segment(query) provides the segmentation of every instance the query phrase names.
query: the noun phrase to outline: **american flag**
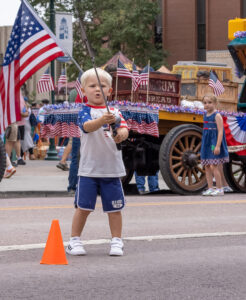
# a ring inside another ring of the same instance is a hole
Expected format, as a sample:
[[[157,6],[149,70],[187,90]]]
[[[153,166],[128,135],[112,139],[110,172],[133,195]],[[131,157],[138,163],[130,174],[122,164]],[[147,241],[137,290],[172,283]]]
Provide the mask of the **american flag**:
[[[83,73],[81,72],[80,71],[79,75],[76,80],[75,87],[77,91],[77,92],[79,95],[82,100],[83,98],[83,94],[81,88],[81,77]]]
[[[209,86],[213,88],[215,96],[219,96],[224,93],[225,90],[222,84],[219,80],[215,72],[214,71],[210,71],[209,82]]]
[[[139,73],[137,69],[135,64],[133,62],[132,67],[132,79],[133,91],[136,91],[138,87],[140,82],[140,78]]]
[[[140,78],[140,83],[138,83],[142,86],[147,86],[149,81],[149,71],[150,67],[148,64],[147,67],[146,65],[142,71],[139,76]]]
[[[0,133],[3,133],[8,125],[21,119],[20,110],[20,88],[30,76],[31,76],[39,69],[51,61],[60,56],[64,56],[64,53],[55,41],[55,37],[44,22],[38,17],[30,5],[26,0],[22,0],[11,34],[6,51],[2,68],[0,74]]]
[[[58,81],[57,88],[58,86],[58,93],[62,87],[67,84],[67,78],[66,74],[65,69],[63,69],[59,78]]]
[[[47,92],[54,90],[54,84],[53,79],[50,74],[50,68],[48,67],[47,69],[41,77],[37,84],[37,89],[38,93],[42,93]]]
[[[117,72],[117,76],[124,77],[132,78],[132,73],[124,66],[122,62],[118,59]]]

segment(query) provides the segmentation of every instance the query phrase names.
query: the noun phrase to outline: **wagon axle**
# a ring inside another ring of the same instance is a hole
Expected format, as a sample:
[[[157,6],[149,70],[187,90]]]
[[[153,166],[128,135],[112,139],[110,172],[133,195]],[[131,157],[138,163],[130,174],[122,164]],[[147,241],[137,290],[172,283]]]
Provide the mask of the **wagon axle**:
[[[186,169],[190,169],[195,167],[196,165],[197,167],[198,159],[197,155],[193,152],[193,151],[189,150],[187,152],[186,150],[182,156],[182,159],[183,165]]]

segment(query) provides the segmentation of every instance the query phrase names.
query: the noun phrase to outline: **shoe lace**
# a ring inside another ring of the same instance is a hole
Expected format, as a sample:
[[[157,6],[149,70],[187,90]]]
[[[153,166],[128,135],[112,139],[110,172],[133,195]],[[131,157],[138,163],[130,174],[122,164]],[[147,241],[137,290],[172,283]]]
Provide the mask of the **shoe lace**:
[[[72,240],[72,245],[70,245],[74,248],[79,247],[83,247],[81,240],[74,240],[73,242]]]

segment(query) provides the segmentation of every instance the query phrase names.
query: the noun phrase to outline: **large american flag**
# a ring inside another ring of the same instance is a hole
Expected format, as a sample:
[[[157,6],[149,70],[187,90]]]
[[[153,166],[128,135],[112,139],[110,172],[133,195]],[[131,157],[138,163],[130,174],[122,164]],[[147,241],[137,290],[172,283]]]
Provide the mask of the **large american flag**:
[[[30,76],[31,76],[39,69],[49,62],[60,56],[64,56],[64,53],[55,41],[55,37],[44,22],[38,17],[30,5],[26,0],[22,0],[11,34],[6,51],[2,68],[0,74],[0,133],[3,133],[8,125],[21,119],[20,110],[20,88]]]
[[[133,62],[132,67],[132,79],[133,91],[136,91],[140,83],[140,78],[139,73],[135,64]]]
[[[58,84],[57,85],[58,89],[58,93],[62,87],[67,84],[67,78],[65,69],[64,68],[61,72],[61,74],[58,80]]]
[[[82,100],[83,98],[83,94],[81,88],[81,77],[83,73],[81,72],[80,72],[78,77],[77,78],[75,83],[75,87],[77,91],[77,92]]]
[[[117,76],[124,77],[132,78],[132,73],[126,68],[122,62],[118,59],[117,70]]]
[[[47,69],[41,77],[37,84],[37,89],[38,93],[42,93],[47,92],[54,90],[54,84],[52,76],[50,74],[50,68],[48,67]]]
[[[210,71],[209,82],[209,86],[213,88],[215,96],[219,96],[224,93],[225,90],[222,84],[219,80],[217,76],[214,72],[215,71]]]
[[[139,76],[140,77],[140,81],[139,79],[140,82],[139,85],[143,86],[147,86],[149,81],[149,75],[150,67],[148,64],[147,67],[146,65],[142,71]]]

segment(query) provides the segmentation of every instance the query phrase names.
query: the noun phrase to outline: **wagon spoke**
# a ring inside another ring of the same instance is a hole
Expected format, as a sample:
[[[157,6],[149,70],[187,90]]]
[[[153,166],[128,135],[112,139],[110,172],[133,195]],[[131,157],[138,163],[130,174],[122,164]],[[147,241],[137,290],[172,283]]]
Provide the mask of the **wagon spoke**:
[[[174,169],[182,165],[182,162],[179,162],[175,164],[171,167]]]
[[[188,180],[190,186],[192,183],[192,173],[190,169],[188,171]]]
[[[195,167],[203,174],[205,174],[205,170],[201,168],[198,166]]]
[[[232,165],[234,165],[241,166],[242,168],[242,163],[237,161],[232,161]]]
[[[197,173],[196,172],[196,171],[193,167],[192,172],[196,180],[196,182],[199,182],[200,180]]]
[[[179,177],[182,172],[183,172],[184,168],[182,165],[181,167],[176,174],[177,177]]]
[[[238,179],[236,179],[237,182],[240,186],[240,182],[244,174],[242,171],[241,174]]]
[[[195,153],[198,152],[199,148],[200,150],[201,144],[201,140],[196,146],[194,150],[193,150]]]
[[[241,169],[243,168],[239,168],[231,173],[234,175],[239,172],[244,170]]]
[[[196,138],[197,137],[193,136],[191,142],[190,146],[190,150],[193,150]]]
[[[183,158],[180,156],[171,156],[171,159],[174,160],[181,160]]]
[[[182,177],[182,183],[186,182],[185,181],[185,180],[187,174],[187,170],[185,170]]]
[[[182,155],[182,153],[175,145],[174,150],[174,151],[181,155]]]
[[[184,152],[185,150],[184,146],[181,140],[179,140],[178,143],[182,151]]]

